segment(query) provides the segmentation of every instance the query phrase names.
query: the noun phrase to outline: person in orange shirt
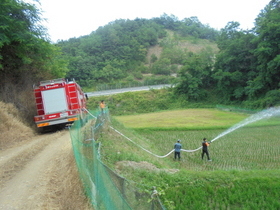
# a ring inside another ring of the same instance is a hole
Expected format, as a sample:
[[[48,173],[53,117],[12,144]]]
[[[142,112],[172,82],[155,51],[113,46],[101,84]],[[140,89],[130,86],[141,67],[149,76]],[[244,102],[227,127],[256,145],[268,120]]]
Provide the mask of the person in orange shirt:
[[[100,108],[103,115],[104,112],[105,106],[105,103],[103,99],[100,104]]]
[[[203,138],[202,147],[202,157],[201,155],[203,161],[204,154],[206,154],[209,162],[210,161],[211,161],[208,150],[209,143],[208,143],[206,138]]]

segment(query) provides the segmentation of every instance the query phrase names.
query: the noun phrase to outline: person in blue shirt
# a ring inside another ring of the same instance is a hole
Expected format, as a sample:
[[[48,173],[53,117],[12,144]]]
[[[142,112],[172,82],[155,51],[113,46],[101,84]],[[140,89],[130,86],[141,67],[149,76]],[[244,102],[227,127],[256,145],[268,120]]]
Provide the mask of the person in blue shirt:
[[[182,141],[179,139],[178,139],[174,146],[174,152],[175,150],[174,157],[175,161],[178,156],[178,160],[180,160],[180,154],[182,146],[180,142]]]

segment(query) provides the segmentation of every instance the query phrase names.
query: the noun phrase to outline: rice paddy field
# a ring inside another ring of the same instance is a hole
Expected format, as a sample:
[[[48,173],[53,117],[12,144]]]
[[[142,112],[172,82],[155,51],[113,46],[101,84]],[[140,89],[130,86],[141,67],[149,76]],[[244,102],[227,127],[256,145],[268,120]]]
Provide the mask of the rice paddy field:
[[[115,117],[117,121],[122,123],[118,128],[131,142],[123,137],[118,137],[118,143],[109,143],[110,153],[105,151],[107,158],[116,161],[134,161],[138,162],[145,161],[150,162],[162,169],[178,169],[178,173],[160,173],[152,171],[136,170],[124,172],[125,176],[137,182],[158,186],[162,194],[161,198],[168,209],[182,210],[187,209],[280,209],[280,121],[279,108],[266,112],[261,112],[253,115],[249,115],[208,109],[204,109],[172,111],[139,115]],[[186,150],[194,150],[200,147],[204,136],[210,141],[214,140],[209,147],[211,162],[201,159],[201,149],[193,152],[181,152],[181,161],[175,161],[172,151],[177,139],[181,140],[182,148]],[[171,154],[164,157],[167,153]]]
[[[198,171],[205,170],[254,170],[259,169],[263,170],[274,169],[278,169],[280,162],[280,142],[279,138],[280,132],[280,126],[265,126],[267,127],[245,128],[239,129],[224,136],[211,143],[209,147],[209,151],[212,162],[206,162],[206,157],[203,163],[200,156],[201,154],[201,150],[194,152],[181,152],[181,161],[180,166],[188,170]],[[210,140],[214,138],[223,131],[221,130],[210,130],[206,131],[189,131],[185,132],[181,131],[154,131],[151,133],[142,133],[143,137],[151,140],[158,149],[157,154],[162,156],[165,155],[173,149],[173,146],[177,139],[181,139],[182,147],[183,149],[190,150],[196,149],[201,146],[202,138],[205,137]],[[171,154],[169,158],[174,158]]]

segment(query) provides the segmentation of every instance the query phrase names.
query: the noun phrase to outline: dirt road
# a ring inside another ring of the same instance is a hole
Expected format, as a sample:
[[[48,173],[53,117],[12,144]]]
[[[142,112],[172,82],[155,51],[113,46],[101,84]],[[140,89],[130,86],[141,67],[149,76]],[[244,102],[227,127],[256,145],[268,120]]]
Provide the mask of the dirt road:
[[[56,133],[40,135],[22,143],[16,147],[8,149],[4,151],[0,151],[0,209],[7,210],[58,209],[76,209],[75,205],[79,205],[80,209],[88,209],[85,204],[86,200],[83,194],[75,165],[72,149],[69,131],[65,130]]]

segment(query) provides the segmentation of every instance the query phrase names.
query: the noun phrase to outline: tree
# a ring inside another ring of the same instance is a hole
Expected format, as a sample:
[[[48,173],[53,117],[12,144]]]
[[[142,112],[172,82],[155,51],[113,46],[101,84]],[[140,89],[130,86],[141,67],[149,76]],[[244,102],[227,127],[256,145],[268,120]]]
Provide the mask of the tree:
[[[176,93],[179,94],[184,94],[190,99],[198,100],[205,96],[205,91],[206,89],[211,87],[212,81],[211,72],[212,74],[213,60],[213,53],[210,51],[203,51],[199,54],[189,53],[189,57],[186,60],[184,66],[180,69],[179,74],[179,83],[176,87]]]
[[[155,62],[152,67],[152,71],[154,74],[169,75],[170,75],[171,72],[170,67],[170,59],[166,58],[162,58],[164,59],[161,59]]]
[[[41,80],[50,79],[54,77],[64,77],[67,70],[67,63],[61,56],[61,50],[56,46],[49,43],[45,29],[39,24],[41,20],[40,15],[40,10],[33,5],[17,0],[1,0],[0,15],[0,76],[1,80],[0,87],[1,100],[13,103],[19,108],[26,111],[26,106],[22,107],[23,102],[19,99],[19,95],[23,92],[31,91],[32,84],[36,83]]]
[[[60,77],[64,77],[67,70],[67,63],[61,56],[60,48],[50,43],[45,30],[40,24],[41,20],[40,11],[36,6],[19,0],[1,0],[0,13],[0,96],[0,100],[9,103],[13,103],[22,113],[25,120],[28,119],[33,123],[33,119],[35,108],[35,103],[30,103],[30,101],[34,101],[32,89],[32,85],[42,80],[50,79]]]
[[[156,23],[164,26],[164,28],[172,30],[175,30],[179,28],[180,22],[176,16],[172,15],[169,16],[165,13],[158,18],[153,18],[152,20],[156,22]]]
[[[60,56],[61,52],[57,47],[49,43],[45,29],[39,24],[41,22],[40,11],[35,5],[16,0],[2,0],[1,4],[0,15],[0,71],[2,82],[1,84],[8,83],[6,82],[15,84],[20,82],[23,77],[36,78],[36,79],[52,75],[55,76],[64,76],[66,71],[66,64]]]
[[[253,78],[256,74],[256,59],[252,52],[256,46],[252,41],[255,37],[255,35],[249,31],[244,31],[239,29],[239,22],[229,22],[224,29],[221,30],[221,35],[217,42],[220,51],[216,57],[216,62],[215,62],[213,78],[216,80],[217,86],[217,90],[220,94],[226,101],[231,100],[244,100],[247,96],[246,89],[247,85],[247,81]]]
[[[271,90],[279,89],[280,87],[280,49],[280,0],[272,0],[259,15],[256,20],[254,31],[257,34],[257,38],[254,40],[257,45],[256,49],[254,50],[254,54],[257,58],[257,76],[249,81],[248,93],[252,99],[260,96]]]
[[[29,57],[27,53],[25,53],[27,49],[30,49],[30,43],[35,41],[36,37],[40,38],[44,36],[44,31],[39,30],[43,28],[39,26],[37,28],[35,24],[41,20],[38,14],[39,12],[35,7],[29,4],[20,1],[12,0],[2,0],[0,12],[0,18],[1,22],[0,29],[0,65],[1,73],[4,74],[10,72],[14,69],[18,69],[20,65],[30,63]]]

